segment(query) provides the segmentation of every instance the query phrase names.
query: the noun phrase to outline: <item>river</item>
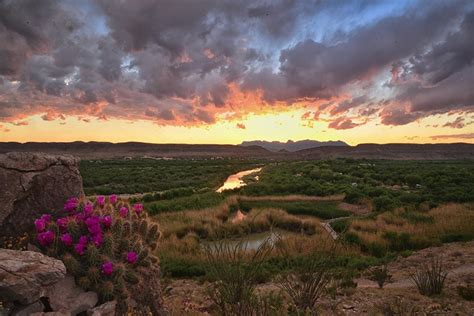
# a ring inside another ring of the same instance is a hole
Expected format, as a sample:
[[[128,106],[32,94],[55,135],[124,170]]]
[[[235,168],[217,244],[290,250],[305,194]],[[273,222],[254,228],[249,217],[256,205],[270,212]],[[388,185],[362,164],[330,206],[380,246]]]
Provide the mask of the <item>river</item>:
[[[242,187],[246,185],[246,183],[241,179],[244,177],[248,175],[256,173],[261,171],[262,167],[258,168],[257,168],[249,170],[241,171],[228,177],[227,179],[221,187],[216,190],[216,192],[220,193],[226,190],[230,190]]]

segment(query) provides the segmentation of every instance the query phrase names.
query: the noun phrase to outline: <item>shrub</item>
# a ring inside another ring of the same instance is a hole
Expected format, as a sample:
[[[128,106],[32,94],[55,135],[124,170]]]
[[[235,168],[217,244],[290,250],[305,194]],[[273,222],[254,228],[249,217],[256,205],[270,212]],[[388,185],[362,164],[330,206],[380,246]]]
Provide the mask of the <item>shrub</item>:
[[[321,255],[323,256],[315,256],[301,265],[295,268],[295,271],[284,274],[279,279],[278,284],[288,295],[296,308],[298,313],[301,312],[314,311],[318,300],[327,286],[331,282],[332,278],[330,273],[331,261],[329,257]]]
[[[427,296],[431,296],[441,294],[447,275],[443,265],[441,259],[437,258],[433,258],[430,264],[425,264],[419,269],[414,273],[410,275],[411,278],[417,287],[420,294]]]
[[[259,300],[254,291],[260,277],[260,273],[265,259],[268,257],[272,250],[271,244],[269,240],[264,241],[255,252],[250,255],[246,248],[248,244],[244,241],[237,243],[228,243],[224,240],[211,245],[206,245],[205,251],[208,267],[207,271],[209,278],[215,281],[208,289],[208,293],[211,299],[219,311],[223,315],[256,315],[260,307]]]
[[[470,301],[474,301],[474,288],[470,286],[458,286],[457,289],[459,295],[464,299]]]
[[[399,297],[396,297],[392,299],[378,304],[376,304],[375,308],[380,314],[388,316],[405,315],[418,315],[422,311],[418,307],[411,302],[403,299]]]
[[[390,274],[389,273],[386,265],[382,266],[384,267],[377,267],[373,268],[370,272],[369,279],[378,283],[379,288],[383,288],[384,284],[391,282],[392,275]]]
[[[350,222],[348,219],[340,219],[342,220],[338,220],[330,222],[330,226],[339,234],[344,232],[349,228]]]
[[[141,204],[130,205],[127,201],[119,200],[115,194],[108,197],[98,196],[94,204],[84,199],[70,198],[64,208],[66,215],[54,221],[50,215],[44,215],[35,221],[37,243],[41,250],[51,256],[61,259],[69,272],[74,276],[78,285],[84,289],[97,292],[102,302],[115,299],[122,303],[128,298],[133,298],[144,306],[149,303],[152,310],[158,312],[160,307],[155,305],[153,294],[138,297],[133,289],[136,286],[141,288],[152,287],[148,276],[154,272],[152,265],[159,260],[150,253],[155,250],[160,233],[157,225],[150,221]]]
[[[396,208],[395,202],[389,197],[384,195],[379,197],[378,197],[373,200],[374,206],[376,212],[387,211],[391,211]]]

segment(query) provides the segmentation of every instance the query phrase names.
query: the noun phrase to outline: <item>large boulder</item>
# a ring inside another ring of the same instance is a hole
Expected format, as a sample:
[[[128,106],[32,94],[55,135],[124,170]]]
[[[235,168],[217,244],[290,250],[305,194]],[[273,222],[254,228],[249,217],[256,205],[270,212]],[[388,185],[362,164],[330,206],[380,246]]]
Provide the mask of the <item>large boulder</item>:
[[[62,211],[65,201],[70,197],[83,195],[82,182],[78,167],[79,160],[73,156],[63,155],[51,155],[42,153],[13,152],[5,154],[0,154],[0,236],[13,236],[22,234],[32,228],[34,220],[44,213],[54,214]]]
[[[37,252],[9,250],[0,248],[0,297],[8,301],[17,302],[24,305],[30,304],[36,302],[48,292],[50,286],[65,278],[66,273],[66,269],[62,261],[49,257]]]

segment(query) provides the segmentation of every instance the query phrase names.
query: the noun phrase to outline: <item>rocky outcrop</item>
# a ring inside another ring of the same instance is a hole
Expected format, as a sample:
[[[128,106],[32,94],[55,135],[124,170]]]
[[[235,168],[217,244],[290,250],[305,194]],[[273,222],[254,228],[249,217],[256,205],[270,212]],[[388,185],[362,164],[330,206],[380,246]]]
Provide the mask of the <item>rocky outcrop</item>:
[[[19,303],[25,305],[33,303],[37,301],[44,296],[49,287],[65,277],[66,273],[66,269],[62,261],[49,257],[37,252],[0,249],[0,297],[6,300]]]
[[[40,153],[12,152],[5,154],[0,154],[0,236],[11,236],[18,235],[32,228],[34,220],[44,213],[54,214],[62,211],[65,201],[70,197],[83,195],[82,182],[78,167],[78,159],[67,155],[62,156]]]
[[[112,315],[115,310],[115,303],[95,308],[98,302],[98,295],[94,292],[85,292],[75,284],[74,277],[66,274],[66,269],[62,261],[44,255],[38,252],[9,250],[0,248],[0,299],[8,314],[19,316],[36,314],[41,315],[75,315],[88,312],[95,315]],[[2,312],[0,307],[0,316]]]

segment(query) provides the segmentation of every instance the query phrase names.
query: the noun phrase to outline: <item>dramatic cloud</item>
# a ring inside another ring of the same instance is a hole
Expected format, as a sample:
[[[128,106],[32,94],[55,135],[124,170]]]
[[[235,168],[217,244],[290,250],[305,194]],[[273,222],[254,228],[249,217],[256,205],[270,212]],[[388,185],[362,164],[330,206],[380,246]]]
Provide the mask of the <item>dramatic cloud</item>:
[[[459,129],[464,127],[465,125],[464,119],[465,118],[459,117],[454,120],[455,121],[448,122],[442,126],[445,127],[457,128]]]
[[[458,119],[444,126],[462,129],[468,125],[461,116],[474,109],[474,4],[469,1],[417,1],[405,2],[313,1],[149,0],[88,0],[80,1],[62,0],[3,0],[0,6],[0,122],[21,126],[30,115],[37,115],[46,121],[64,121],[68,115],[84,120],[97,119],[149,120],[161,125],[202,125],[213,124],[220,120],[239,120],[235,127],[245,129],[240,121],[246,113],[273,110],[283,107],[308,107],[305,122],[325,120],[332,129],[350,129],[374,120],[386,125],[403,125],[432,115],[448,113],[457,114]]]

